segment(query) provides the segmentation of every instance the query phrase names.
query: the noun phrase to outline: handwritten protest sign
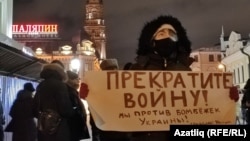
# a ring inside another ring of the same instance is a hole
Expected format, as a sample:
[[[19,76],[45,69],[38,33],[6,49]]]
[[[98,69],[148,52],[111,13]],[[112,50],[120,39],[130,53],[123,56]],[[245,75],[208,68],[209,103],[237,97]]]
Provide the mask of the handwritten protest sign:
[[[97,71],[99,72],[90,71],[85,73],[85,81],[88,85],[89,89],[89,93],[87,97],[87,101],[96,124],[101,130],[128,131],[150,131],[169,130],[169,125],[179,124],[183,125],[188,124],[231,124],[235,122],[235,102],[229,98],[229,89],[232,85],[232,73],[205,73],[182,71]]]

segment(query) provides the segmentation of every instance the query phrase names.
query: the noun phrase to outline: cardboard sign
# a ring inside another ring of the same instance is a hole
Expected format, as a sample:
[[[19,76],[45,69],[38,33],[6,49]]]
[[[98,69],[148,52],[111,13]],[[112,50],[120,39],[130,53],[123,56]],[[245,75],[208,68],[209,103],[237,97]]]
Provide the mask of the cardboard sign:
[[[195,125],[206,124],[235,124],[235,102],[229,98],[229,89],[232,85],[232,73],[208,73],[181,71],[97,71],[90,71],[85,73],[85,83],[87,83],[89,88],[89,93],[87,97],[87,101],[91,112],[98,128],[102,130],[123,131],[164,131],[169,130],[169,125],[182,125],[191,124]]]

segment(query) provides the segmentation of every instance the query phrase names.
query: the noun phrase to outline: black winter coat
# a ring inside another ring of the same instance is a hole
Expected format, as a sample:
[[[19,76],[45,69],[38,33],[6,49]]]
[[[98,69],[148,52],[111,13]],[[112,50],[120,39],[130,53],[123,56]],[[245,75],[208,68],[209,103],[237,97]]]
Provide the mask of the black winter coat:
[[[77,91],[73,88],[68,85],[68,88],[70,99],[71,100],[74,111],[73,115],[70,117],[68,121],[70,126],[71,134],[71,141],[78,141],[83,139],[87,139],[90,138],[90,137],[87,125],[87,116],[85,108],[79,96]]]
[[[39,110],[44,111],[47,109],[52,109],[58,112],[62,118],[62,119],[57,132],[56,133],[52,135],[44,134],[38,131],[38,141],[71,141],[70,134],[70,127],[68,122],[69,118],[73,115],[74,111],[72,107],[66,83],[62,82],[66,77],[65,78],[66,75],[63,69],[57,65],[53,64],[48,64],[50,65],[45,66],[43,70],[40,75],[44,79],[37,87],[36,93],[34,99],[34,113],[37,118],[38,116]]]
[[[246,116],[245,114],[246,118],[247,124],[250,125],[250,107],[247,107],[246,104],[247,102],[250,103],[250,88],[249,88],[245,90],[244,93],[242,100],[242,104],[241,102],[242,106],[243,107],[247,109],[246,112]]]
[[[33,115],[32,108],[33,100],[32,96],[32,92],[26,90],[22,90],[17,93],[17,98],[14,102],[9,113],[12,118],[8,126],[9,130],[10,130],[13,132],[12,141],[36,141],[37,136],[37,132],[36,125]]]
[[[160,70],[177,71],[191,71],[190,67],[188,67],[192,64],[193,60],[192,58],[186,57],[179,57],[178,59],[174,60],[168,60],[168,61],[164,58],[154,53],[152,53],[146,56],[138,56],[136,59],[136,63],[131,65],[130,69],[133,70]]]

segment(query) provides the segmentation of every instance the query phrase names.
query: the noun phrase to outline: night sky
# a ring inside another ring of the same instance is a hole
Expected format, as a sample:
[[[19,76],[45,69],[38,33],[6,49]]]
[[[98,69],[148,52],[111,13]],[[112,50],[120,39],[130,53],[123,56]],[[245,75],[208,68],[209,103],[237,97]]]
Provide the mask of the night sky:
[[[104,15],[106,27],[107,45],[107,58],[117,58],[121,67],[127,62],[133,61],[136,56],[135,52],[137,47],[140,32],[146,22],[151,20],[160,15],[170,14],[178,18],[186,29],[189,37],[192,43],[193,50],[202,47],[209,47],[219,43],[219,39],[223,25],[225,35],[228,37],[232,30],[241,33],[243,38],[247,38],[250,31],[250,0],[104,0]],[[79,31],[82,27],[85,14],[85,6],[86,0],[14,0],[13,24],[24,23],[58,23],[60,28],[60,34],[62,38],[69,39]]]

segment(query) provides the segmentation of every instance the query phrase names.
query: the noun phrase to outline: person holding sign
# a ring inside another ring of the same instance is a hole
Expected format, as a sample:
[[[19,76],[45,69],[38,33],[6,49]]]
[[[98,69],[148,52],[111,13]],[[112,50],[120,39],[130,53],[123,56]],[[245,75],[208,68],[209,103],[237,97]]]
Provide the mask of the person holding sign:
[[[183,27],[180,21],[176,18],[170,15],[165,15],[167,16],[162,15],[151,21],[146,24],[145,25],[142,30],[139,39],[139,43],[138,47],[137,52],[136,62],[130,66],[130,70],[156,70],[179,71],[191,71],[190,66],[194,60],[194,59],[190,57],[191,49],[191,43],[187,36],[186,31]],[[131,141],[169,141],[169,131],[152,131],[148,130],[150,131],[134,132],[133,131]],[[237,93],[232,93],[232,98],[237,97]]]

